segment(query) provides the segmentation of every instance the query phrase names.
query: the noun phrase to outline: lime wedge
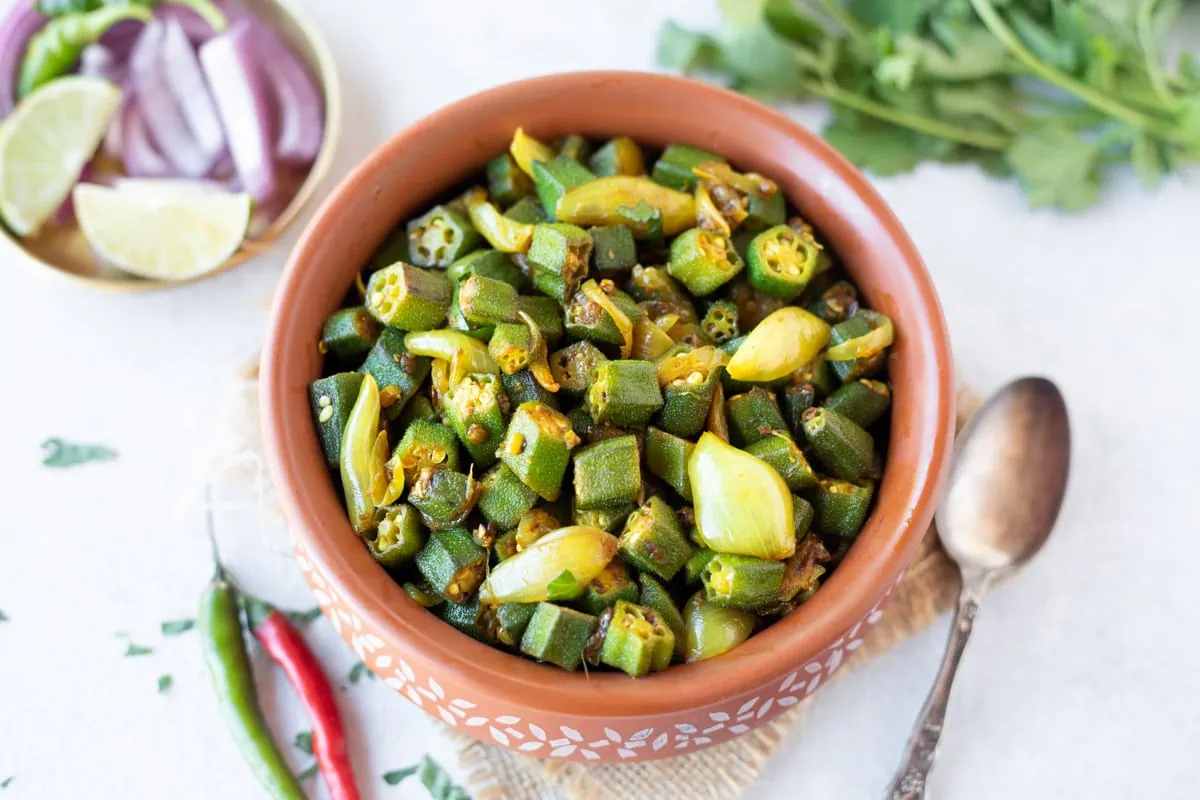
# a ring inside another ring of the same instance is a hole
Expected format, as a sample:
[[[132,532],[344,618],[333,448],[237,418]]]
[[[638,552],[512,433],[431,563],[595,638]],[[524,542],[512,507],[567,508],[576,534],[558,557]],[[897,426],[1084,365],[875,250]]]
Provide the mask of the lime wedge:
[[[0,214],[11,230],[22,237],[34,233],[52,216],[67,197],[86,164],[94,154],[121,99],[121,90],[102,79],[76,76],[55,80],[28,96],[0,126]]]
[[[218,268],[235,253],[245,238],[252,208],[251,196],[195,187],[191,190],[181,190],[180,181],[170,181],[157,192],[145,184],[126,189],[82,183],[75,188],[73,198],[76,217],[87,241],[96,254],[107,263],[129,273],[146,278],[177,281],[190,279]]]

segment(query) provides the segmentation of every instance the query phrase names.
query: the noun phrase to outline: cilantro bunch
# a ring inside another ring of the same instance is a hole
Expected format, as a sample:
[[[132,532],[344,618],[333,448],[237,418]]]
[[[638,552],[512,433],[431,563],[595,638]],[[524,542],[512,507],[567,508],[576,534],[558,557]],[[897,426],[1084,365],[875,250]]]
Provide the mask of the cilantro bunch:
[[[690,32],[669,21],[660,33],[658,57],[665,66],[726,76],[733,87],[766,100],[826,98],[834,111],[824,137],[857,165],[883,176],[909,171],[927,159],[946,162],[975,161],[993,175],[1017,175],[1032,205],[1077,210],[1094,203],[1112,165],[1132,163],[1148,187],[1187,161],[1200,161],[1200,62],[1188,51],[1168,66],[1162,52],[1162,40],[1176,20],[1182,0],[750,0],[719,0],[725,23],[717,33]]]

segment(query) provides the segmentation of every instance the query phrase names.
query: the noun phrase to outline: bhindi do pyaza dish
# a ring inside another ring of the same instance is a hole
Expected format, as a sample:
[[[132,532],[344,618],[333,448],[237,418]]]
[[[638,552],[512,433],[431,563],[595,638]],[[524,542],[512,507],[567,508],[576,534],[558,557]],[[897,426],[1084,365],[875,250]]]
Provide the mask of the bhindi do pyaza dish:
[[[343,307],[325,321],[319,343],[327,369],[310,387],[312,409],[327,463],[343,490],[349,521],[367,549],[417,603],[477,640],[570,670],[607,667],[635,676],[723,654],[811,598],[863,527],[880,473],[891,395],[884,364],[894,330],[888,317],[867,308],[829,250],[768,177],[738,171],[717,154],[673,143],[654,158],[633,139],[621,136],[598,145],[574,134],[548,146],[517,129],[509,151],[495,157],[474,185],[397,228],[382,244]]]

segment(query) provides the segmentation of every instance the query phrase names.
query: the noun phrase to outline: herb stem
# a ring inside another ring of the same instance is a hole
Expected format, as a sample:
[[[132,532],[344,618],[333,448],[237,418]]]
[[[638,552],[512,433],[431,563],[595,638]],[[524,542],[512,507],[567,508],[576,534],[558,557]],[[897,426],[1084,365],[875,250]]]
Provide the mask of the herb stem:
[[[883,120],[926,134],[988,150],[1005,151],[1011,144],[1011,137],[1001,134],[967,128],[904,112],[876,102],[827,82],[822,83],[801,78],[800,83],[805,89],[833,101]]]
[[[820,5],[827,15],[846,30],[848,34],[858,42],[866,42],[869,36],[868,30],[837,0],[821,0]]]
[[[1159,59],[1153,29],[1153,12],[1158,0],[1141,0],[1138,7],[1135,21],[1137,36],[1143,52],[1147,76],[1155,92],[1160,99],[1165,110],[1172,112],[1178,110],[1178,102],[1169,87]]]
[[[990,0],[970,0],[975,11],[994,36],[1021,62],[1036,75],[1075,95],[1085,102],[1112,117],[1122,120],[1165,139],[1180,141],[1180,132],[1162,122],[1128,107],[1109,96],[1065,75],[1042,61],[1021,42],[996,11]]]

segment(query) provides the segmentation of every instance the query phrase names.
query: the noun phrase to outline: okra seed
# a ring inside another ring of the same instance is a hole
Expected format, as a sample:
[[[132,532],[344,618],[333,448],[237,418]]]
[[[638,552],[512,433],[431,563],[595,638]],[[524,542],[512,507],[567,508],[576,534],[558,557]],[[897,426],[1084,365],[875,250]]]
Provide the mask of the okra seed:
[[[332,401],[330,395],[321,395],[318,400],[318,405],[323,408],[331,405]]]
[[[318,421],[321,423],[329,422],[332,418],[334,413],[332,406],[323,407],[318,416]]]
[[[376,291],[372,294],[371,301],[372,305],[378,306],[383,303],[384,299],[383,291]]]
[[[704,378],[702,374],[698,371],[694,371],[687,376],[687,383],[692,385],[696,385],[701,384]]]
[[[480,445],[486,442],[489,437],[489,433],[485,427],[478,423],[472,423],[467,430],[467,439],[471,444]]]
[[[447,587],[447,594],[453,596],[457,596],[460,588],[457,582],[451,582]]]
[[[525,439],[524,435],[518,432],[513,434],[508,445],[508,452],[512,455],[518,455],[522,453],[525,447]]]

